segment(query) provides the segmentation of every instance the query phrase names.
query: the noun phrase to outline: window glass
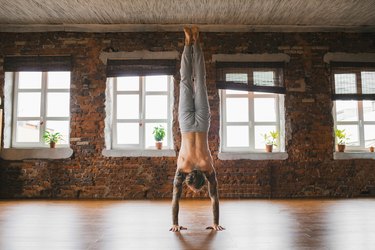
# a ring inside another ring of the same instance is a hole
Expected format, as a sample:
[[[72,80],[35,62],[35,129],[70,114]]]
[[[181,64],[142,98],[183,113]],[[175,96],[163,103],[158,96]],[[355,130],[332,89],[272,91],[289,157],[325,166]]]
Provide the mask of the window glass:
[[[18,75],[18,88],[21,89],[41,89],[42,77],[42,72],[19,72]]]
[[[139,77],[117,77],[117,90],[120,91],[139,91]]]
[[[356,101],[336,101],[336,109],[337,121],[357,121],[358,119],[358,102]]]
[[[227,126],[227,146],[230,147],[248,147],[249,145],[249,130],[248,126]]]
[[[168,97],[165,95],[149,95],[147,96],[146,97],[146,119],[167,119],[168,117]]]
[[[353,73],[346,73],[342,74],[336,74],[334,75],[335,87],[335,93],[338,94],[346,94],[357,93],[356,75]]]
[[[41,108],[41,93],[39,92],[22,92],[18,94],[17,107],[17,113],[18,117],[39,117],[42,115],[40,114]]]
[[[375,100],[370,100],[372,101],[363,101],[363,106],[364,120],[367,121],[375,121]]]
[[[131,94],[132,95],[120,94],[118,95],[117,96],[117,118],[120,119],[138,119],[140,114],[139,107],[139,95]]]
[[[263,86],[275,86],[274,76],[274,72],[272,71],[254,71],[253,74],[254,81],[254,85]]]
[[[70,94],[68,93],[48,93],[47,96],[47,117],[69,117],[70,111]]]
[[[346,134],[348,138],[347,146],[358,146],[360,145],[359,136],[359,126],[357,125],[337,125],[337,128],[341,130],[344,129]]]
[[[362,89],[362,93],[365,94],[375,94],[375,72],[370,72],[362,71],[361,73]]]
[[[71,78],[70,72],[48,72],[48,89],[69,89],[70,87],[70,76]]]
[[[275,107],[276,109],[275,103],[275,99],[273,98],[255,98],[254,101],[254,109],[255,121],[258,122],[262,121],[271,122],[276,122],[276,112]]]
[[[375,125],[365,125],[364,128],[365,143],[365,147],[375,146]]]
[[[139,144],[139,123],[117,123],[117,143],[120,144]]]
[[[24,142],[39,142],[40,140],[40,121],[32,120],[28,120],[30,121],[17,121],[16,134],[16,141],[21,143]]]
[[[245,122],[249,121],[249,115],[248,98],[227,98],[226,101],[226,121],[229,122]]]
[[[158,91],[167,91],[168,89],[168,76],[164,75],[160,76],[146,76],[145,79],[146,90],[147,92]]]

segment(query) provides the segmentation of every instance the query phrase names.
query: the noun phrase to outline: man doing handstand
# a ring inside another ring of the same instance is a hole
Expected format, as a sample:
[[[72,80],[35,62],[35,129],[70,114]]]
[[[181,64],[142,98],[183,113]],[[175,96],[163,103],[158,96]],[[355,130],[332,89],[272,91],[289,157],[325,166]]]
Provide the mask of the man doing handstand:
[[[210,124],[210,111],[205,80],[206,74],[203,54],[199,42],[199,31],[197,27],[188,28],[184,28],[185,36],[185,45],[181,60],[181,67],[180,72],[181,76],[180,87],[179,116],[179,120],[182,137],[181,147],[177,161],[177,170],[174,178],[172,207],[173,219],[173,225],[170,231],[175,232],[186,229],[185,227],[179,226],[178,220],[179,206],[179,201],[181,196],[183,181],[191,189],[195,192],[199,191],[205,184],[208,180],[208,188],[213,210],[213,225],[206,228],[220,231],[225,229],[219,225],[219,206],[218,191],[216,175],[211,154],[208,145],[208,132]],[[193,79],[193,71],[194,73],[194,82]]]

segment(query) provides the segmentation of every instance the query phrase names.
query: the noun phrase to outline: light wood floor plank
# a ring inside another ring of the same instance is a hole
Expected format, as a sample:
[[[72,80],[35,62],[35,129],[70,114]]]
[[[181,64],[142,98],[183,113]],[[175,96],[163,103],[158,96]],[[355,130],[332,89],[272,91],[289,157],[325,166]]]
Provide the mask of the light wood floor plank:
[[[189,229],[176,234],[168,231],[171,225],[171,204],[170,200],[152,201],[117,201],[106,200],[68,201],[42,200],[0,201],[0,250],[44,249],[49,250],[63,249],[73,250],[160,249],[208,250],[287,249],[375,249],[375,199],[346,199],[342,200],[221,200],[221,224],[227,229],[222,232],[213,232],[204,228],[212,223],[211,205],[209,200],[183,200],[180,205],[180,223]]]

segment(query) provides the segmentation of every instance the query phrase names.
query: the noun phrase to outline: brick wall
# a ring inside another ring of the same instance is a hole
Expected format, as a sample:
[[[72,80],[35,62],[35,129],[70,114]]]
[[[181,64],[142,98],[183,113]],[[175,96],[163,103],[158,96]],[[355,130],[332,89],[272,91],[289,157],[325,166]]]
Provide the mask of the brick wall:
[[[330,98],[330,86],[327,66],[323,61],[324,54],[328,52],[343,52],[354,53],[375,52],[375,34],[333,33],[203,33],[207,72],[207,82],[212,115],[209,143],[217,170],[221,197],[355,197],[369,192],[375,185],[375,160],[333,160],[334,139],[333,134],[332,102]],[[3,59],[5,55],[52,55],[71,54],[73,58],[73,65],[71,95],[71,138],[80,138],[71,141],[71,147],[74,152],[72,158],[61,160],[40,160],[8,161],[0,160],[0,198],[115,198],[138,199],[171,197],[172,182],[176,166],[176,158],[166,157],[151,158],[147,157],[130,157],[109,158],[102,156],[101,152],[104,147],[105,66],[99,59],[100,53],[111,49],[117,51],[131,51],[138,50],[163,51],[176,50],[183,52],[183,33],[116,33],[100,34],[55,32],[57,33],[0,33],[0,96],[4,98],[3,90],[4,84]],[[287,90],[285,97],[286,148],[289,158],[284,161],[254,161],[248,160],[222,161],[217,158],[220,143],[219,130],[219,96],[215,84],[215,66],[210,56],[217,53],[285,53],[292,57],[285,70],[285,79]],[[178,72],[176,72],[173,134],[176,151],[180,148],[180,136],[177,119],[178,87]],[[207,195],[206,189],[196,195],[184,189],[184,197],[201,197]]]

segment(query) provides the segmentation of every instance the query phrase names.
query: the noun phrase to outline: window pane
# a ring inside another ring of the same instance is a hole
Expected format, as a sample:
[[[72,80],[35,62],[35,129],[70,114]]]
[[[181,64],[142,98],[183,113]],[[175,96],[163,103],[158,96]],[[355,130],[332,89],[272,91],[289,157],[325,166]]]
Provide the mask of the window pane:
[[[248,126],[227,126],[227,133],[226,137],[227,141],[227,147],[248,147],[249,145],[249,130]]]
[[[117,91],[139,91],[139,77],[137,76],[135,77],[117,77]]]
[[[364,119],[366,121],[375,121],[375,101],[363,101],[363,105]]]
[[[357,93],[356,84],[356,75],[351,73],[352,74],[336,74],[334,75],[335,81],[335,92],[336,94],[340,94]]]
[[[19,72],[18,76],[19,76],[18,88],[21,89],[40,89],[41,87],[42,76],[42,72]]]
[[[226,121],[229,122],[245,122],[249,121],[249,115],[248,98],[227,98],[226,101]]]
[[[155,141],[153,133],[154,127],[161,125],[164,127],[166,134],[163,141],[163,147],[167,147],[168,146],[168,142],[167,123],[146,123],[145,137],[146,147],[155,147]]]
[[[70,72],[66,71],[64,72],[48,72],[48,89],[69,89],[70,87],[70,79],[71,75]]]
[[[273,122],[271,121],[276,121],[275,99],[273,98],[255,98],[254,101],[254,117],[256,122],[262,121]]]
[[[70,94],[68,93],[48,93],[47,96],[47,117],[69,117],[70,103]]]
[[[254,85],[263,86],[275,86],[274,79],[274,72],[272,71],[254,71],[253,74],[254,81]]]
[[[268,133],[271,131],[276,131],[276,126],[255,126],[254,131],[255,135],[255,149],[264,149],[265,147],[264,134]]]
[[[358,146],[360,145],[359,140],[359,136],[358,125],[337,125],[337,128],[343,130],[341,129],[345,129],[345,132],[347,136],[349,139],[347,143],[348,146]]]
[[[64,139],[57,143],[60,144],[68,144],[69,142],[69,121],[47,121],[46,124],[46,130],[51,131],[49,132],[54,133],[59,132],[62,136],[63,138]]]
[[[150,96],[146,96],[146,119],[167,119],[168,117],[168,97],[166,96],[148,95]]]
[[[357,121],[358,119],[358,102],[356,101],[337,101],[335,102],[336,106],[336,120],[339,121]]]
[[[139,95],[117,95],[117,118],[120,119],[139,119]]]
[[[365,94],[375,94],[375,72],[361,72],[362,88],[362,93]]]
[[[18,117],[40,117],[41,94],[42,93],[18,93],[17,111]]]
[[[19,142],[40,142],[40,136],[39,132],[40,130],[40,121],[19,121],[17,122],[16,133],[16,141]]]
[[[168,76],[164,75],[160,75],[162,76],[147,76],[145,77],[146,91],[167,91],[168,89]]]
[[[117,126],[117,143],[120,144],[139,144],[139,123],[118,123]]]
[[[364,129],[365,143],[365,147],[375,146],[375,125],[364,125]]]
[[[226,79],[224,80],[229,81],[237,82],[241,83],[248,84],[248,77],[247,73],[226,73]],[[247,92],[245,91],[230,90],[226,90],[226,94],[247,94]]]

